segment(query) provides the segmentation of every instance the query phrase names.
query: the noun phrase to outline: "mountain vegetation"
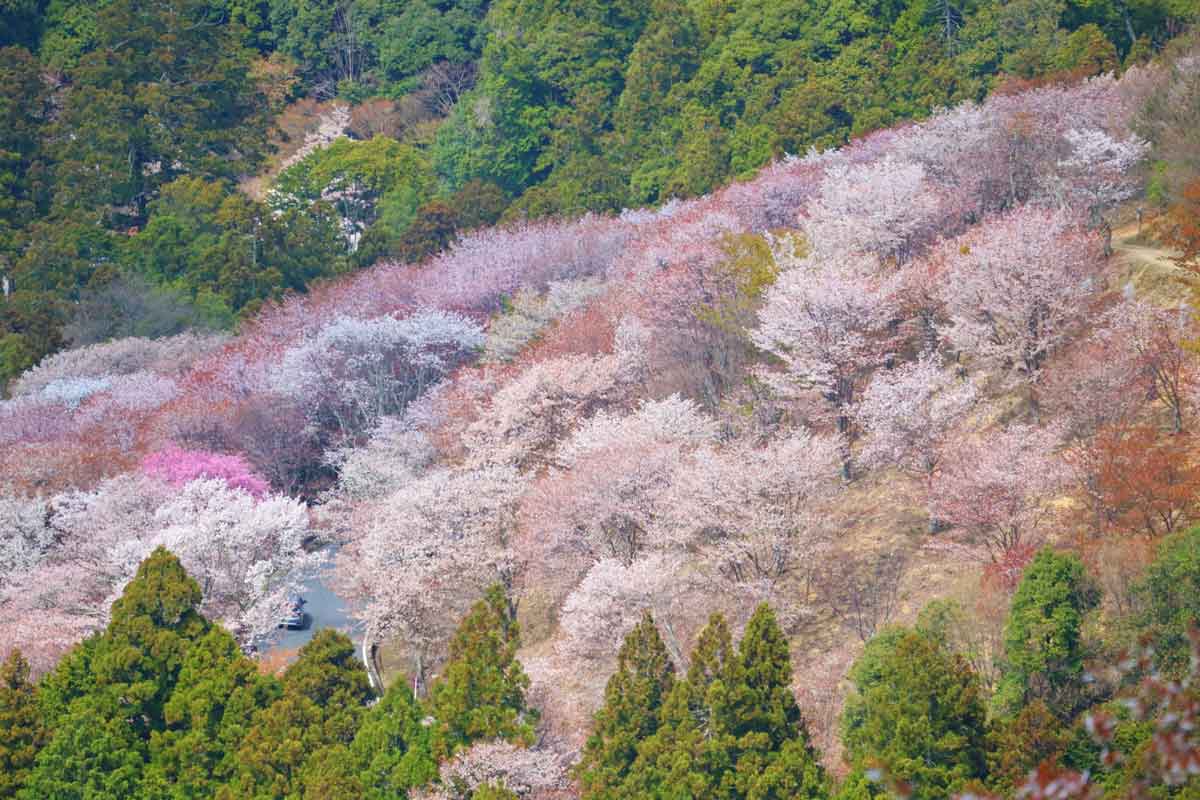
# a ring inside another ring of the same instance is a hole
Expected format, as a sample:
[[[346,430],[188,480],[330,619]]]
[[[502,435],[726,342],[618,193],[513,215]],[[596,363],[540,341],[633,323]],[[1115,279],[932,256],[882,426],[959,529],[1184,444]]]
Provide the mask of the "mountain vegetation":
[[[1200,50],[1189,0],[888,4],[673,0],[630,2],[307,0],[0,0],[1,207],[0,406],[0,798],[411,798],[415,800],[1014,798],[1193,798],[1200,795],[1200,450],[1197,446]],[[311,580],[335,592],[354,622],[347,632],[319,625],[298,653],[279,650],[277,628]]]

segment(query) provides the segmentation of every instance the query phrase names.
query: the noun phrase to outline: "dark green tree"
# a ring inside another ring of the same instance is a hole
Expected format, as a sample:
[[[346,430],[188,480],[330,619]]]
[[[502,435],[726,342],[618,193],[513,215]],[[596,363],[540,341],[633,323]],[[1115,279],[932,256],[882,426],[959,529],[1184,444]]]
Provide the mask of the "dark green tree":
[[[433,749],[439,760],[449,757],[458,749],[478,740],[499,738],[531,745],[538,712],[527,706],[525,696],[529,680],[516,656],[520,643],[519,627],[513,610],[502,586],[495,583],[462,620],[450,644],[448,662],[430,690],[429,709],[434,718]]]
[[[636,759],[621,790],[611,796],[661,796],[707,798],[826,798],[830,789],[810,743],[790,687],[792,676],[787,644],[768,605],[756,610],[739,647],[735,651],[724,618],[716,614],[698,639],[686,679],[675,684],[664,703],[658,731],[641,742]]]
[[[207,634],[211,626],[196,610],[201,598],[199,587],[187,574],[175,556],[160,547],[142,562],[136,575],[113,606],[110,624],[105,631],[81,645],[43,682],[40,699],[44,718],[54,733],[40,753],[22,798],[136,797],[145,781],[150,739],[167,727],[166,707],[192,646]]]
[[[732,720],[732,697],[742,682],[740,663],[725,618],[716,613],[698,637],[685,680],[676,682],[663,706],[659,730],[639,745],[637,758],[626,782],[623,796],[659,796],[673,791],[677,797],[734,798],[735,741],[729,724]]]
[[[1140,623],[1154,637],[1156,663],[1167,675],[1178,678],[1186,676],[1191,651],[1188,636],[1189,627],[1200,621],[1200,528],[1193,528],[1167,536],[1159,545],[1155,559],[1147,570],[1138,591],[1146,602]]]
[[[406,683],[398,679],[379,702],[365,715],[350,747],[355,773],[361,782],[366,800],[387,800],[403,796],[408,789],[424,785],[437,777],[437,765],[433,758],[430,730],[423,722],[424,712]]]
[[[1015,791],[1025,778],[1043,762],[1058,763],[1071,743],[1071,732],[1041,700],[1037,699],[1027,705],[1016,716],[1000,721],[995,733],[992,751],[989,757],[989,783],[991,787],[1007,796]]]
[[[233,637],[223,628],[214,625],[190,650],[181,668],[176,686],[165,707],[166,730],[151,734],[148,774],[157,784],[170,787],[170,796],[177,798],[211,797],[236,771],[235,755],[252,726],[255,714],[270,705],[281,693],[278,681],[259,672],[256,664],[244,656]]]
[[[44,209],[44,167],[39,157],[47,91],[40,74],[40,65],[28,51],[20,47],[1,47],[0,52],[0,257],[11,263],[17,249],[16,233]]]
[[[282,694],[274,703],[255,715],[236,755],[236,774],[216,795],[223,800],[301,796],[321,796],[319,792],[334,786],[361,785],[352,780],[346,748],[353,740],[371,695],[368,678],[348,636],[331,629],[323,629],[302,647],[297,661],[288,667],[282,678]]]
[[[30,667],[19,651],[13,651],[0,667],[0,798],[14,798],[29,776],[39,749],[44,745],[47,734],[37,705],[36,688],[30,681]]]
[[[739,654],[743,683],[737,690],[735,716],[731,729],[737,740],[736,766],[738,795],[747,798],[823,798],[828,796],[828,783],[817,755],[810,744],[806,728],[791,688],[793,675],[788,645],[770,607],[764,603],[756,609],[739,644]]]
[[[620,796],[620,787],[627,777],[636,757],[638,743],[657,733],[663,702],[676,681],[674,666],[651,616],[647,613],[626,637],[618,656],[617,669],[606,685],[604,704],[597,713],[577,771],[584,799],[606,800]]]
[[[1084,700],[1084,647],[1082,631],[1085,614],[1099,603],[1099,594],[1077,557],[1045,548],[1037,553],[1025,570],[1012,602],[1004,634],[1004,661],[993,704],[1003,714],[1014,714],[1035,698],[1041,698],[1051,710],[1065,720],[1071,719]]]
[[[282,678],[284,693],[304,697],[310,700],[321,710],[327,739],[348,744],[353,739],[363,712],[367,704],[373,697],[365,667],[359,659],[353,642],[344,633],[327,628],[319,631],[301,648],[298,660],[288,667]]]
[[[853,769],[863,771],[881,766],[890,778],[907,783],[918,800],[948,797],[970,780],[985,778],[987,747],[986,715],[981,688],[969,665],[960,657],[947,653],[937,643],[916,632],[894,627],[874,637],[849,673],[855,687],[846,700],[842,721],[842,734],[848,761]]]
[[[206,0],[112,0],[95,11],[95,48],[81,57],[71,72],[72,81],[55,124],[51,154],[56,162],[56,205],[61,210],[119,223],[140,221],[159,187],[184,174],[235,177],[253,170],[264,149],[267,106],[250,75],[251,53],[241,43],[241,30],[226,19],[226,10]]]

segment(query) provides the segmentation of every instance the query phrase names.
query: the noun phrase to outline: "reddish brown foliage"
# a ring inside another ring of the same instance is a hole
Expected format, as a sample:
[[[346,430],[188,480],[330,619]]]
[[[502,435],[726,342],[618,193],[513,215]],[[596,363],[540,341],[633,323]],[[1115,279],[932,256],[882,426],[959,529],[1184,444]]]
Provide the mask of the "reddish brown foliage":
[[[1145,535],[1155,537],[1172,532],[1193,515],[1200,492],[1200,467],[1194,462],[1192,438],[1186,434],[1167,435],[1147,424],[1103,428],[1092,441],[1071,453],[1071,459],[1079,475],[1079,496],[1082,501],[1086,524],[1093,536],[1109,533]]]
[[[1179,255],[1173,258],[1177,265],[1194,273],[1200,273],[1200,178],[1196,178],[1186,185],[1178,202],[1171,206],[1158,222],[1158,229],[1163,242],[1179,251]]]

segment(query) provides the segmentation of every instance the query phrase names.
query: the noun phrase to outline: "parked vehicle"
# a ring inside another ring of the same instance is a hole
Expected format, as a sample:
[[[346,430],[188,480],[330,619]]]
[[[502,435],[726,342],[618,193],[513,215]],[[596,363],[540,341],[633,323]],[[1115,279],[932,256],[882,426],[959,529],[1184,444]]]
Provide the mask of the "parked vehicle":
[[[294,595],[290,599],[287,607],[279,623],[279,627],[290,629],[302,629],[306,627],[307,620],[307,616],[304,610],[305,600],[302,596]]]

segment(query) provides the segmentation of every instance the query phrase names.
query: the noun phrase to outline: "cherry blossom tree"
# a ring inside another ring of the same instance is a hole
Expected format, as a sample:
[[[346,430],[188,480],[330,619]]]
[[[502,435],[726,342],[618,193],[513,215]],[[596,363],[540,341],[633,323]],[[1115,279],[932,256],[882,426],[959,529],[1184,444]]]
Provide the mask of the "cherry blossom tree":
[[[339,553],[338,570],[341,585],[356,602],[355,615],[364,623],[367,648],[390,636],[409,649],[412,678],[419,687],[431,665],[430,658],[440,651],[471,599],[496,580],[512,581],[512,556],[508,548],[516,503],[525,485],[514,467],[494,465],[471,469],[434,468],[363,512],[364,529]]]
[[[464,441],[476,460],[513,464],[525,469],[544,462],[553,446],[582,421],[602,409],[618,406],[645,373],[643,328],[634,320],[626,319],[618,329],[614,353],[590,356],[572,355],[548,359],[528,365],[513,378],[492,393],[482,414],[464,433]]]
[[[1043,526],[1050,517],[1049,495],[1061,488],[1068,475],[1053,452],[1059,437],[1057,429],[1013,425],[972,440],[959,442],[948,454],[933,481],[932,512],[938,519],[961,529],[969,536],[986,546],[994,560],[1007,551],[1038,540]]]
[[[1087,316],[1089,304],[1099,290],[1099,273],[1102,263],[1096,243],[1062,214],[1024,206],[943,245],[948,267],[940,292],[949,318],[946,335],[952,345],[985,366],[1006,372],[1029,384],[1038,380],[1048,356],[1076,332]]]
[[[1091,226],[1099,227],[1103,224],[1102,213],[1107,209],[1135,195],[1141,188],[1140,177],[1135,170],[1149,152],[1150,144],[1134,134],[1123,140],[1116,139],[1107,132],[1099,128],[1069,129],[1064,136],[1070,148],[1070,155],[1058,163],[1059,173],[1048,177],[1052,184],[1051,191],[1058,195],[1061,208],[1070,204],[1083,209],[1087,213]]]
[[[456,757],[443,768],[442,780],[457,790],[464,788],[471,790],[487,784],[502,785],[519,797],[531,797],[547,791],[566,788],[569,783],[567,765],[561,755],[547,749],[521,748],[509,742],[479,743]]]
[[[323,555],[306,551],[305,544],[310,535],[308,513],[303,504],[291,498],[268,496],[259,498],[222,480],[192,481],[155,512],[155,525],[159,530],[148,540],[131,547],[117,547],[113,553],[124,559],[125,572],[132,577],[139,562],[160,545],[177,554],[188,573],[199,583],[203,594],[202,610],[209,618],[222,622],[245,645],[273,634],[291,595],[298,592],[304,579],[320,566]]]
[[[894,369],[877,371],[854,410],[855,422],[868,433],[858,456],[859,462],[868,467],[895,465],[921,478],[929,487],[947,446],[959,432],[956,427],[975,403],[978,393],[974,384],[967,379],[958,377],[941,363],[939,357],[927,355],[916,361],[904,364]]]
[[[1190,307],[1182,304],[1176,308],[1159,308],[1133,298],[1128,292],[1123,301],[1114,306],[1101,321],[1102,336],[1109,340],[1120,339],[1137,357],[1136,367],[1144,376],[1154,397],[1170,412],[1174,431],[1179,434],[1184,428],[1184,417],[1189,401],[1189,387],[1196,385],[1196,357],[1188,348],[1188,343],[1197,339],[1197,327]]]
[[[825,503],[836,493],[841,442],[835,437],[813,436],[801,429],[758,448],[742,441],[722,448],[703,447],[683,462],[664,501],[660,524],[664,537],[689,550],[696,550],[727,580],[741,587],[759,583],[769,589],[787,579],[799,580],[799,588],[780,610],[787,613],[797,594],[801,603],[805,602],[817,566],[830,543]]]
[[[716,439],[716,423],[701,413],[693,402],[677,397],[642,403],[636,412],[623,416],[602,411],[584,423],[558,449],[554,458],[555,467],[545,474],[522,501],[519,551],[529,572],[525,580],[535,580],[543,592],[566,581],[572,586],[595,561],[613,559],[628,568],[647,553],[668,551],[674,543],[659,522],[669,503],[665,498],[683,455],[702,444]]]
[[[539,797],[550,791],[566,789],[570,784],[567,761],[559,754],[546,748],[526,748],[499,740],[489,742],[480,742],[458,754],[442,766],[440,772],[441,790],[432,796],[458,800],[468,800],[476,789],[484,786],[503,787],[520,798]]]
[[[240,456],[182,449],[174,445],[146,456],[142,463],[144,473],[178,487],[183,486],[195,480],[208,479],[223,481],[230,489],[239,489],[256,498],[261,498],[270,490],[267,481],[255,473],[252,467]]]
[[[415,480],[424,469],[433,463],[435,456],[433,445],[428,436],[408,414],[403,417],[383,417],[365,443],[358,447],[344,447],[327,454],[325,461],[338,470],[338,484],[329,494],[327,499],[343,504],[353,504],[381,498],[398,490],[410,481]]]
[[[41,497],[26,498],[14,496],[0,495],[0,587],[8,582],[12,576],[31,570],[43,560],[55,544],[57,533],[47,524],[50,511],[47,502]]]
[[[127,338],[65,351],[48,357],[36,366],[23,374],[10,388],[13,397],[37,395],[58,381],[106,376],[110,378],[146,371],[170,377],[182,374],[201,358],[215,352],[227,343],[228,339],[225,335],[184,333],[177,336],[159,339]]]
[[[0,606],[11,612],[54,619],[71,635],[55,637],[64,647],[106,624],[109,607],[135,573],[139,563],[159,545],[174,551],[203,590],[202,612],[228,626],[244,645],[273,633],[288,596],[320,558],[305,551],[303,544],[310,535],[307,509],[297,500],[275,496],[256,498],[219,480],[194,480],[177,489],[147,477],[125,476],[105,482],[94,491],[65,493],[48,500],[44,532],[33,531],[33,538],[54,543],[37,559],[9,575],[7,582],[0,582]],[[38,632],[38,626],[27,624],[22,629],[31,636]]]
[[[1084,339],[1075,341],[1070,348],[1058,356],[1055,368],[1046,375],[1042,387],[1050,417],[1064,424],[1066,432],[1083,443],[1099,429],[1131,419],[1143,408],[1152,391],[1150,376],[1131,341],[1106,329],[1096,328]]]
[[[814,394],[821,398],[836,421],[838,432],[851,437],[851,408],[872,369],[883,362],[888,351],[889,331],[896,312],[895,279],[881,275],[873,260],[849,257],[826,262],[816,257],[796,258],[793,241],[786,239],[776,242],[776,257],[783,272],[769,291],[752,338],[756,345],[778,358],[784,370],[765,374],[768,381],[786,396]],[[848,456],[844,470],[849,474]]]
[[[940,197],[926,177],[924,168],[919,164],[886,157],[862,164],[833,166],[826,174],[819,195],[804,209],[801,224],[807,242],[816,256],[825,261],[851,254],[868,254],[903,263],[921,242],[937,230],[941,221]]]
[[[286,352],[272,376],[272,389],[282,395],[302,398],[312,420],[345,433],[354,433],[370,427],[380,416],[397,412],[484,345],[484,333],[475,323],[457,314],[427,309],[404,318],[383,317],[372,319],[341,317]]]

